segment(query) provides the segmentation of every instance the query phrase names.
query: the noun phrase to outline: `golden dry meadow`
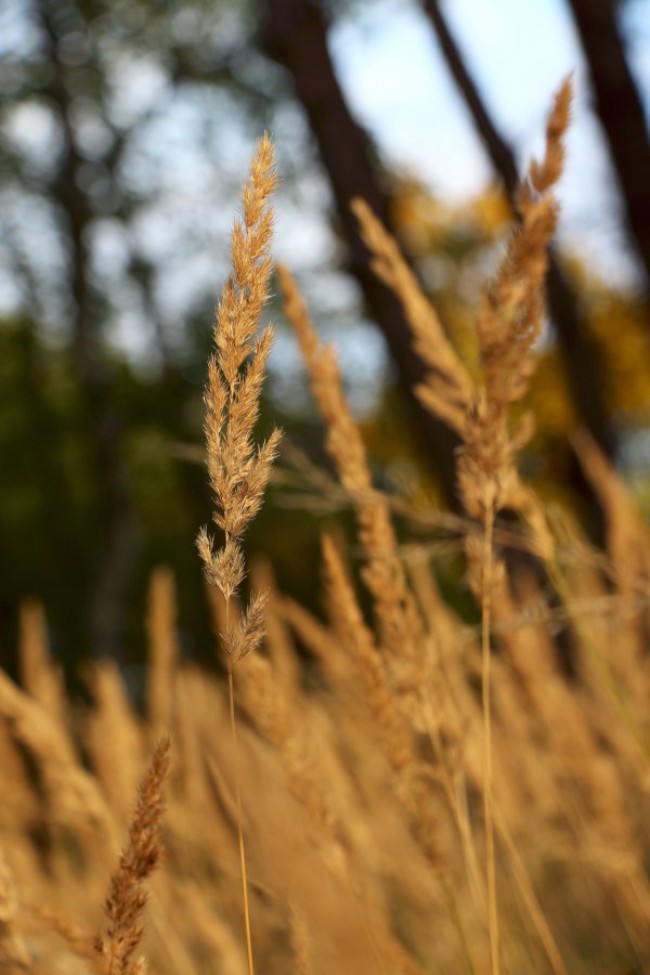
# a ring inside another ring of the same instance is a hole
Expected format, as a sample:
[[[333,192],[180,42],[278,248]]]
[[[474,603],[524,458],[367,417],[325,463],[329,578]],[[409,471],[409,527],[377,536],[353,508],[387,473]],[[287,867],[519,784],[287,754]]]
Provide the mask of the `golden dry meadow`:
[[[463,558],[477,623],[464,620],[441,592],[428,546],[400,542],[392,520],[412,503],[382,493],[374,484],[366,448],[345,397],[334,350],[323,345],[289,269],[277,269],[287,318],[296,332],[325,430],[325,446],[340,483],[336,489],[356,514],[356,543],[350,548],[335,531],[322,537],[323,616],[319,617],[276,589],[270,564],[247,565],[241,538],[262,502],[281,437],[277,431],[257,447],[255,428],[272,331],[257,333],[271,278],[273,148],[265,136],[258,146],[232,238],[232,272],[219,304],[205,400],[208,474],[214,497],[213,529],[198,533],[222,670],[204,671],[180,652],[174,578],[164,567],[152,576],[146,613],[149,648],[145,707],[136,710],[116,665],[104,659],[84,672],[87,700],[70,699],[50,654],[42,607],[27,601],[21,610],[19,685],[0,672],[0,966],[5,972],[191,975],[425,973],[639,974],[650,967],[650,775],[649,538],[625,485],[587,433],[575,436],[574,451],[605,516],[605,546],[595,548],[572,513],[542,502],[520,474],[517,457],[533,431],[534,417],[524,409],[543,324],[548,245],[558,222],[556,187],[562,171],[572,90],[563,83],[549,112],[543,158],[532,162],[518,190],[518,214],[500,265],[481,293],[476,322],[481,374],[464,364],[389,234],[361,199],[353,205],[377,274],[399,297],[427,372],[417,392],[423,405],[458,435],[457,480],[462,513],[418,512]]]

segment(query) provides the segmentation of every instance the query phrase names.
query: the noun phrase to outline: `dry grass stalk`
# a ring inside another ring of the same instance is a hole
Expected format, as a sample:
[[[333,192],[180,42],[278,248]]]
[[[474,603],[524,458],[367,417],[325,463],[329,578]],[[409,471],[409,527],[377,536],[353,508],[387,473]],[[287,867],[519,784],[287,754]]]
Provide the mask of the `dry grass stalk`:
[[[25,944],[17,927],[18,904],[13,875],[5,856],[2,846],[0,846],[0,967],[8,966],[5,970],[9,973],[29,970],[30,964],[30,958]]]
[[[519,512],[543,533],[543,521],[537,524],[536,515],[539,506],[521,482],[516,469],[516,456],[529,439],[533,429],[532,418],[527,413],[512,429],[509,410],[527,391],[536,364],[530,353],[542,332],[544,321],[544,283],[548,262],[548,247],[557,224],[558,204],[552,192],[562,172],[564,157],[563,138],[569,123],[572,92],[571,80],[567,79],[558,92],[547,123],[545,156],[542,162],[531,161],[527,179],[522,182],[518,197],[521,221],[512,232],[505,256],[494,279],[483,293],[477,320],[477,327],[483,372],[483,383],[476,393],[467,418],[458,470],[460,491],[466,510],[484,526],[494,514],[507,507]]]
[[[642,742],[648,732],[644,728],[650,682],[650,675],[645,664],[646,647],[650,628],[648,597],[650,586],[650,562],[648,547],[650,539],[646,525],[627,488],[591,437],[584,431],[580,431],[573,437],[573,445],[582,467],[600,502],[606,518],[606,543],[610,563],[605,568],[616,594],[616,652],[612,653],[611,640],[600,640],[591,654],[592,669],[601,670],[601,684],[609,684],[609,698],[625,722],[632,720],[635,725],[634,733]],[[645,741],[644,750],[650,754],[650,742]]]
[[[343,389],[342,379],[335,351],[330,347],[322,347],[296,283],[287,269],[280,265],[278,269],[284,298],[285,312],[296,332],[309,375],[312,388],[326,426],[326,447],[345,489],[353,493],[361,543],[366,561],[362,576],[372,596],[383,648],[389,652],[392,675],[397,685],[413,688],[416,666],[421,657],[422,627],[397,549],[397,543],[389,508],[384,497],[374,490],[364,443],[357,425],[352,417]]]
[[[29,756],[42,793],[41,801],[45,830],[52,841],[65,835],[73,835],[87,857],[101,862],[110,851],[115,836],[114,821],[97,781],[80,766],[66,729],[61,729],[41,707],[22,692],[0,671],[0,717],[8,726],[13,740]],[[65,857],[65,844],[57,851]]]
[[[65,696],[62,675],[55,667],[51,658],[45,617],[41,603],[32,599],[27,599],[20,605],[19,624],[19,662],[21,683],[30,695],[42,705],[62,731],[66,728],[65,713]]]
[[[182,799],[193,809],[205,808],[207,800],[207,788],[204,757],[202,744],[206,728],[214,723],[214,713],[207,713],[204,704],[205,681],[204,676],[194,664],[179,668],[175,673],[174,690],[174,718],[172,738],[179,759],[175,762],[173,781],[177,786]]]
[[[277,676],[266,658],[255,655],[241,674],[239,700],[254,725],[277,750],[285,773],[289,790],[305,810],[314,835],[326,861],[335,873],[344,874],[348,868],[342,843],[345,833],[335,802],[337,798],[325,784],[328,780],[325,763],[325,742],[316,738],[307,710],[296,706],[296,696]]]
[[[168,738],[163,738],[154,749],[150,765],[140,785],[134,813],[130,825],[128,843],[120,858],[117,870],[112,876],[104,908],[108,923],[105,933],[95,940],[96,955],[103,960],[106,975],[139,975],[143,970],[142,960],[133,960],[133,956],[142,939],[143,929],[141,917],[147,902],[146,882],[159,863],[162,854],[161,827],[164,810],[162,788],[170,765],[170,743]]]
[[[90,963],[92,971],[99,971],[99,964],[96,951],[86,932],[77,927],[67,916],[58,911],[38,905],[31,907],[32,911],[48,925],[52,930],[56,932],[69,948],[73,955]]]
[[[265,630],[265,647],[273,666],[274,673],[279,684],[283,686],[285,693],[297,696],[300,692],[301,670],[299,659],[289,627],[280,610],[280,597],[270,562],[258,560],[252,567],[252,579],[255,589],[267,592],[269,596]]]
[[[147,705],[151,724],[158,734],[169,732],[172,724],[173,694],[173,681],[174,671],[180,656],[180,651],[176,629],[176,595],[174,578],[170,568],[160,567],[152,574],[149,591],[147,622],[149,645],[149,666],[147,684]]]
[[[142,727],[134,714],[119,668],[113,660],[102,660],[91,671],[88,681],[95,705],[86,718],[85,728],[93,769],[102,786],[110,807],[116,814],[118,821],[129,814],[133,795],[138,782],[142,761],[147,749]]]
[[[209,378],[205,395],[206,413],[207,466],[216,507],[212,519],[224,535],[223,545],[218,550],[204,527],[196,540],[208,581],[222,592],[226,605],[225,629],[222,636],[227,661],[232,744],[236,756],[238,746],[235,718],[233,673],[235,665],[260,644],[264,633],[266,593],[256,592],[242,616],[234,623],[230,618],[230,600],[237,594],[245,576],[245,561],[241,543],[245,530],[261,506],[281,436],[277,427],[260,447],[255,448],[253,438],[267,362],[274,333],[270,326],[255,340],[263,308],[268,298],[271,269],[270,245],[274,215],[269,199],[277,183],[271,142],[266,135],[260,141],[250,169],[250,179],[243,192],[243,218],[233,228],[231,252],[233,270],[223,290],[217,310],[214,337],[216,351],[209,363]],[[249,971],[253,974],[253,961],[240,788],[237,780],[238,831]]]
[[[554,936],[535,891],[527,868],[520,854],[501,810],[497,808],[495,812],[495,818],[501,841],[508,852],[510,868],[514,876],[526,909],[532,921],[535,930],[546,954],[551,967],[555,975],[569,975]]]
[[[281,434],[277,428],[258,449],[253,444],[253,432],[259,413],[259,404],[265,369],[273,338],[273,330],[270,326],[254,341],[263,307],[268,298],[271,261],[269,253],[272,231],[273,213],[268,201],[276,185],[271,142],[266,136],[261,140],[251,167],[250,180],[243,193],[243,221],[235,224],[232,236],[232,274],[225,286],[217,311],[214,335],[216,350],[209,363],[209,377],[205,397],[208,470],[216,507],[212,520],[224,533],[224,543],[217,551],[205,528],[200,532],[197,543],[209,581],[220,589],[227,601],[239,590],[245,575],[245,562],[241,542],[245,530],[260,508]],[[256,597],[249,608],[248,622],[241,633],[226,633],[226,648],[233,665],[249,648],[249,641],[258,639],[260,600]]]
[[[223,531],[224,543],[217,551],[205,527],[199,534],[197,543],[208,580],[223,593],[228,609],[230,600],[239,590],[245,576],[245,561],[241,543],[245,530],[260,508],[281,435],[277,428],[259,448],[254,447],[253,432],[258,417],[261,391],[274,332],[270,326],[254,341],[263,307],[268,298],[271,267],[270,250],[273,216],[268,200],[276,185],[271,142],[265,137],[261,140],[251,167],[250,180],[243,193],[243,221],[235,224],[232,236],[232,274],[224,288],[217,312],[214,334],[216,350],[209,363],[209,377],[205,397],[208,470],[216,507],[212,520]],[[228,626],[223,635],[229,670],[260,642],[263,632],[264,596],[256,593],[239,623]]]
[[[357,198],[352,203],[352,209],[359,223],[364,242],[373,256],[371,264],[374,272],[400,299],[410,326],[415,350],[430,370],[427,382],[417,387],[415,391],[423,403],[460,435],[464,434],[467,414],[473,398],[474,390],[471,378],[452,346],[435,311],[424,295],[415,277],[402,256],[396,242],[373,213],[365,201]]]
[[[278,602],[282,617],[290,627],[296,637],[310,654],[315,658],[326,673],[335,675],[339,672],[348,672],[349,668],[347,659],[342,651],[338,637],[315,616],[292,598],[285,596],[280,596]],[[335,676],[332,681],[336,683]]]
[[[336,546],[329,537],[325,536],[322,543],[324,571],[333,624],[364,688],[366,701],[376,723],[380,747],[389,765],[397,774],[404,773],[412,762],[413,757],[411,740],[403,718],[397,707],[382,660],[375,645],[374,638],[364,621],[355,596]]]
[[[452,915],[454,895],[444,871],[441,835],[435,814],[431,791],[423,775],[424,767],[415,756],[410,732],[397,705],[397,701],[388,681],[384,666],[375,646],[372,635],[365,625],[340,556],[331,540],[326,537],[322,540],[326,583],[336,628],[341,635],[342,642],[352,659],[376,727],[377,740],[381,753],[393,773],[396,792],[408,815],[413,835],[435,872]]]
[[[492,804],[491,655],[490,643],[492,590],[503,578],[503,566],[494,559],[494,534],[496,514],[507,507],[516,511],[528,522],[542,550],[550,555],[553,545],[540,504],[519,479],[515,457],[531,436],[533,420],[526,414],[512,429],[509,408],[526,393],[535,365],[530,353],[542,330],[544,319],[544,280],[548,263],[547,249],[557,223],[558,205],[552,192],[562,172],[564,157],[563,138],[570,120],[571,82],[568,78],[557,93],[547,124],[545,156],[541,162],[533,161],[517,197],[522,222],[513,230],[505,256],[492,283],[484,290],[477,320],[477,328],[483,373],[482,383],[474,388],[444,334],[435,314],[430,309],[400,257],[395,244],[362,202],[354,203],[365,241],[373,253],[376,272],[400,297],[410,321],[415,344],[430,368],[428,383],[417,391],[426,406],[459,433],[463,442],[458,459],[459,491],[466,511],[481,524],[482,538],[469,534],[467,540],[470,581],[480,601],[482,616],[482,673],[484,732],[484,792],[491,962],[493,975],[500,968]]]
[[[195,883],[186,883],[179,890],[180,897],[190,913],[196,929],[197,941],[203,945],[219,975],[240,975],[245,967],[245,962],[240,944],[234,932],[220,912],[211,909],[209,899]],[[204,967],[198,971],[205,971]]]
[[[558,205],[551,192],[561,174],[564,160],[563,137],[569,124],[572,89],[568,78],[559,90],[547,124],[545,157],[541,163],[531,162],[527,180],[521,184],[518,201],[522,220],[511,236],[506,255],[490,287],[484,291],[477,327],[485,384],[477,392],[469,412],[458,463],[459,489],[467,512],[479,521],[484,531],[479,575],[472,580],[482,605],[482,680],[485,756],[484,802],[491,965],[493,975],[500,971],[498,916],[495,867],[492,765],[491,696],[491,655],[490,638],[493,589],[502,575],[502,565],[494,562],[493,539],[495,517],[506,506],[520,512],[543,536],[545,519],[531,493],[521,484],[516,467],[516,456],[532,434],[532,420],[527,414],[511,432],[509,408],[526,393],[535,364],[529,355],[544,326],[544,281],[548,263],[548,245],[557,225]]]

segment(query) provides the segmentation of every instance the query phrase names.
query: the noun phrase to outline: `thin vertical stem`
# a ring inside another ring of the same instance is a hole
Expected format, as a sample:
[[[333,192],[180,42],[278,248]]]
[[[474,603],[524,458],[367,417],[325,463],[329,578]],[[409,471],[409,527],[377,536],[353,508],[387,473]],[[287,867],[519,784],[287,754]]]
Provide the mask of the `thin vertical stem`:
[[[205,399],[207,410],[205,427],[208,453],[208,470],[216,506],[214,521],[224,530],[224,543],[217,552],[205,526],[200,531],[196,543],[209,581],[220,589],[225,599],[228,689],[237,813],[237,827],[249,975],[254,973],[242,807],[238,740],[234,701],[234,665],[259,644],[263,636],[264,594],[255,594],[237,626],[230,627],[230,597],[237,592],[245,576],[245,557],[240,543],[246,527],[260,507],[281,436],[277,428],[259,448],[254,446],[253,431],[259,412],[259,399],[273,334],[270,326],[255,338],[264,302],[269,298],[270,254],[273,214],[269,198],[277,183],[271,142],[266,134],[260,141],[242,197],[244,217],[235,223],[231,238],[232,271],[217,308],[214,332],[215,350],[210,359]]]
[[[568,975],[567,971],[548,921],[536,894],[526,866],[521,856],[502,812],[497,805],[495,820],[499,837],[508,853],[509,859],[509,865],[520,891],[521,896],[539,938],[546,952],[550,964],[555,975]]]
[[[234,696],[233,664],[228,659],[228,689],[230,722],[233,757],[235,773],[234,777],[235,785],[239,857],[242,883],[242,889],[248,968],[248,975],[254,975],[254,970],[248,889],[247,868],[243,824],[240,777],[239,755],[238,754],[239,748],[235,715]],[[226,599],[226,629],[228,629],[229,623],[230,600]]]
[[[490,502],[487,506],[484,524],[482,563],[481,610],[482,683],[483,736],[484,742],[484,806],[486,874],[491,975],[499,975],[500,970],[499,949],[499,927],[496,882],[493,800],[492,732],[491,713],[491,648],[490,644],[493,577],[493,554],[494,504]]]

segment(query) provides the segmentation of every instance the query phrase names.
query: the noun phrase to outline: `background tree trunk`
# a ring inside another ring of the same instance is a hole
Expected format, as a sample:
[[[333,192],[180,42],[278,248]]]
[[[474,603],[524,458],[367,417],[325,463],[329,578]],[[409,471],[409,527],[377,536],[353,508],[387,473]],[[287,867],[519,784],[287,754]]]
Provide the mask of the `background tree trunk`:
[[[580,38],[592,81],[595,107],[619,183],[627,222],[645,273],[645,291],[647,296],[650,289],[650,140],[642,102],[626,57],[625,48],[612,0],[569,0],[568,5]]]
[[[556,254],[551,250],[547,289],[549,311],[554,324],[569,390],[577,413],[603,450],[611,457],[615,451],[615,438],[602,396],[602,378],[605,372],[599,351],[590,336],[584,308],[577,294],[561,269]],[[513,150],[499,131],[487,108],[442,12],[439,0],[423,0],[424,9],[432,25],[447,65],[468,108],[477,131],[494,168],[502,180],[514,211],[515,195],[519,180],[518,168]]]
[[[267,0],[263,40],[268,53],[287,68],[293,80],[296,94],[305,109],[328,176],[338,211],[343,236],[349,249],[351,271],[359,283],[372,316],[383,332],[393,358],[398,367],[401,386],[413,420],[413,426],[449,501],[455,497],[455,480],[453,454],[457,441],[448,429],[436,420],[422,407],[413,394],[413,387],[424,379],[425,371],[423,364],[412,348],[410,329],[397,299],[377,278],[370,269],[368,252],[359,234],[356,221],[350,210],[350,201],[357,196],[362,197],[390,230],[395,233],[390,216],[389,197],[379,184],[368,138],[349,110],[337,79],[327,45],[327,25],[321,10],[308,0]]]
[[[86,433],[103,533],[96,541],[97,559],[88,619],[88,632],[92,654],[120,657],[122,648],[128,587],[138,546],[137,524],[129,498],[128,479],[122,452],[122,425],[111,391],[108,373],[92,305],[94,296],[89,277],[88,231],[94,215],[86,195],[77,182],[82,161],[76,148],[72,121],[73,103],[67,66],[60,53],[66,34],[75,28],[85,26],[81,9],[62,11],[59,4],[39,0],[39,15],[50,49],[50,58],[54,70],[48,92],[58,110],[64,137],[64,146],[57,179],[57,197],[63,208],[68,250],[72,340],[72,361],[83,399]]]

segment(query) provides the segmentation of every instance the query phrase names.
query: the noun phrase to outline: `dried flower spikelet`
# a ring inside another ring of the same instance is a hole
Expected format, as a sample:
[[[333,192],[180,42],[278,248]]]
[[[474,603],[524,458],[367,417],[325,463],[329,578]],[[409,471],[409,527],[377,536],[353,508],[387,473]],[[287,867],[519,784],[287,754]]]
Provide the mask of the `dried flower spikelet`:
[[[91,971],[97,972],[99,968],[97,961],[97,952],[86,932],[75,924],[70,918],[60,912],[41,905],[29,905],[35,915],[60,936],[74,955],[91,963]]]
[[[283,295],[285,312],[297,335],[302,355],[308,369],[311,386],[326,427],[326,445],[328,453],[336,467],[341,483],[346,489],[356,492],[372,492],[372,482],[366,451],[359,429],[350,412],[343,390],[343,381],[336,353],[331,347],[321,345],[304,300],[292,275],[286,267],[279,265],[278,272]]]
[[[522,220],[512,231],[505,256],[494,279],[483,295],[483,303],[477,324],[488,390],[497,394],[497,401],[506,403],[518,401],[527,389],[535,364],[527,355],[542,331],[544,306],[543,281],[548,262],[548,245],[557,225],[558,205],[551,191],[561,176],[564,158],[563,140],[570,117],[571,81],[568,77],[556,96],[547,127],[545,156],[541,163],[532,160],[528,173],[519,188],[519,203]]]
[[[336,546],[330,537],[323,536],[322,546],[325,580],[334,623],[344,649],[352,661],[365,693],[365,698],[376,725],[378,743],[391,768],[397,772],[402,772],[412,760],[412,751],[410,737],[402,715],[398,710],[385,668],[376,646],[373,635],[366,626],[353,589]]]
[[[489,509],[495,513],[507,506],[517,510],[539,537],[539,543],[548,549],[550,535],[545,532],[530,494],[523,489],[516,467],[516,455],[532,435],[532,423],[529,415],[513,428],[508,409],[526,394],[536,365],[530,351],[541,334],[544,322],[544,280],[548,264],[548,247],[557,224],[558,204],[551,191],[562,173],[564,157],[563,138],[570,118],[571,80],[567,78],[555,98],[546,130],[546,150],[542,162],[532,162],[519,190],[521,222],[513,229],[504,258],[494,278],[483,292],[477,322],[477,327],[484,379],[468,412],[458,466],[460,492],[468,513],[484,522]]]
[[[213,520],[226,536],[222,547],[216,551],[206,528],[199,532],[197,545],[209,583],[219,587],[228,600],[236,593],[245,576],[245,564],[240,542],[247,527],[260,509],[281,436],[277,428],[259,448],[253,443],[253,431],[259,415],[260,396],[274,332],[270,326],[255,340],[263,307],[268,298],[271,269],[270,246],[274,218],[269,198],[276,185],[272,146],[267,135],[260,140],[242,197],[243,211],[242,220],[235,223],[231,243],[232,273],[224,288],[217,310],[214,337],[216,350],[209,363],[208,383],[205,395],[206,417],[207,465],[215,503]]]
[[[128,843],[120,858],[116,872],[112,876],[104,907],[108,922],[106,933],[95,940],[95,954],[104,961],[106,972],[110,975],[135,975],[142,970],[142,962],[132,958],[143,936],[142,914],[147,901],[147,894],[144,884],[158,864],[162,855],[161,826],[164,809],[162,786],[169,770],[170,758],[170,743],[168,738],[163,738],[154,749],[150,765],[140,784],[134,812],[130,825]]]
[[[286,314],[296,332],[309,376],[311,388],[326,426],[326,449],[335,466],[340,482],[351,493],[366,563],[362,573],[364,582],[373,598],[374,610],[383,643],[394,660],[408,661],[407,667],[419,658],[421,643],[421,624],[397,550],[397,542],[387,501],[374,488],[365,445],[344,393],[342,377],[335,351],[321,344],[296,283],[287,269],[280,266],[279,272]]]
[[[423,405],[462,436],[465,424],[465,414],[470,405],[474,391],[472,380],[446,335],[437,313],[423,293],[415,277],[402,256],[396,242],[363,200],[354,199],[352,209],[359,223],[362,238],[373,256],[372,267],[377,276],[395,293],[402,305],[411,330],[414,348],[429,370],[426,382],[416,387],[416,392]]]
[[[27,970],[31,967],[31,962],[24,942],[16,927],[16,922],[18,911],[18,902],[12,872],[0,845],[0,965],[5,964]]]
[[[265,592],[256,592],[252,597],[248,607],[240,620],[232,626],[223,634],[224,648],[232,666],[242,659],[249,653],[259,647],[264,637],[266,611],[269,595]]]
[[[465,539],[466,575],[469,586],[475,596],[488,595],[492,596],[496,592],[500,590],[506,580],[506,571],[504,561],[493,553],[488,572],[486,572],[484,540],[481,534],[473,531],[468,533]]]
[[[530,161],[529,176],[532,185],[537,193],[543,193],[557,183],[562,173],[565,160],[565,148],[563,142],[563,138],[571,119],[571,109],[573,93],[572,88],[572,73],[564,81],[555,96],[554,103],[547,122],[546,133],[546,146],[545,157],[541,164],[534,160]]]

